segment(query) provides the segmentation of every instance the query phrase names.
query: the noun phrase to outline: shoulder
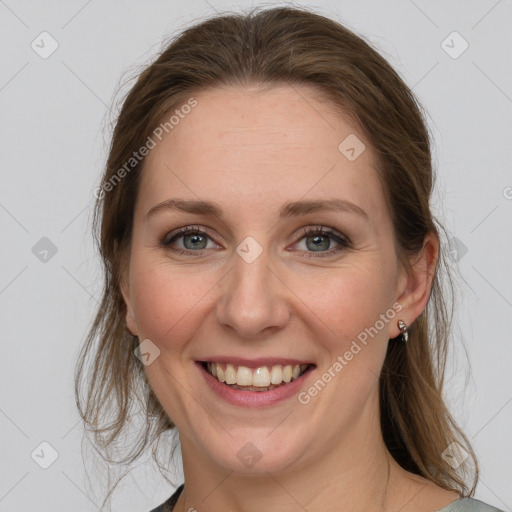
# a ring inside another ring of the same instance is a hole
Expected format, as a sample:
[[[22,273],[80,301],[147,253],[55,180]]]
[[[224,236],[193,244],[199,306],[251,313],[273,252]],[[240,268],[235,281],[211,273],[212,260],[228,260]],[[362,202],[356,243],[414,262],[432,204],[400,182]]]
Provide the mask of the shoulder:
[[[150,511],[151,512],[172,512],[177,501],[183,489],[184,485],[185,484],[181,484],[175,491],[171,497],[165,502]]]
[[[436,512],[504,512],[504,511],[495,507],[473,498],[461,498],[449,505]]]
[[[460,498],[443,508],[436,511],[437,512],[504,512],[504,511],[474,498]],[[172,512],[177,501],[183,489],[184,484],[181,484],[175,491],[171,497],[163,503],[149,512]]]
[[[406,511],[423,510],[429,510],[435,512],[504,512],[504,511],[472,497],[464,496],[454,490],[450,490],[443,488],[422,476],[406,472],[403,481],[403,488],[407,489],[406,496],[412,495],[417,500],[411,500],[410,507]]]

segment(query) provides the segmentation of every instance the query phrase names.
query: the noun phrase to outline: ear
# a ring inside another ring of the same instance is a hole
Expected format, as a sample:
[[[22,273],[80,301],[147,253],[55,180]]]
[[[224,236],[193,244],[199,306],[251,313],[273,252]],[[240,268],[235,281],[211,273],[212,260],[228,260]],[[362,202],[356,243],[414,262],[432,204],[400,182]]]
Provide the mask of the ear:
[[[399,296],[396,301],[401,304],[403,308],[398,316],[401,319],[409,326],[419,317],[424,310],[429,300],[435,274],[435,270],[439,254],[439,239],[433,232],[429,232],[425,237],[422,249],[416,257],[410,262],[412,268],[408,269],[403,269],[398,290]],[[395,336],[399,336],[400,332],[397,326]]]
[[[126,325],[129,330],[134,336],[138,336],[138,329],[136,319],[133,308],[131,296],[130,292],[129,279],[128,271],[124,271],[122,277],[120,285],[121,293],[123,297],[126,307]]]

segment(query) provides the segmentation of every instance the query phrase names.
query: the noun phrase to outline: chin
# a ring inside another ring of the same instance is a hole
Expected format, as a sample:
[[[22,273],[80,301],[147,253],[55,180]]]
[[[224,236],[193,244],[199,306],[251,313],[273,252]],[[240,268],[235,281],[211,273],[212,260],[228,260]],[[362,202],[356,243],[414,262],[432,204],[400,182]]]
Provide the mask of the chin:
[[[254,431],[252,434],[248,432],[221,440],[209,442],[205,449],[209,454],[213,462],[227,470],[246,475],[260,475],[271,473],[276,473],[287,470],[292,465],[297,464],[303,455],[303,450],[299,450],[299,446],[304,446],[304,442],[298,443],[292,436],[281,433],[277,435],[268,435],[269,429],[264,432]]]

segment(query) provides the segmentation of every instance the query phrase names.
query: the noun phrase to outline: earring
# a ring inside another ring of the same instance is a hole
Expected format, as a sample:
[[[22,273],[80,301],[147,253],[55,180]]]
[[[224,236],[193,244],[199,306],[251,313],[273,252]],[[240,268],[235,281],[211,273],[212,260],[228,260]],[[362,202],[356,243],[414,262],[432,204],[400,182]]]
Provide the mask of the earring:
[[[406,323],[402,320],[398,320],[397,325],[401,332],[401,337],[404,343],[407,343],[409,335],[408,336],[408,331]]]

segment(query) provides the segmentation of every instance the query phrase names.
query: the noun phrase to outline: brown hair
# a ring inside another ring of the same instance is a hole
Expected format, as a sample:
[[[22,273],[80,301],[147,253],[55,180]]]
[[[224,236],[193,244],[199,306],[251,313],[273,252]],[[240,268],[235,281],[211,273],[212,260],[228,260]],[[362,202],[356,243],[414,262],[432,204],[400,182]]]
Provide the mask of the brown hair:
[[[76,397],[81,416],[106,458],[129,424],[134,409],[141,411],[146,423],[126,456],[116,459],[118,463],[133,462],[166,431],[174,427],[150,388],[142,364],[133,354],[139,340],[127,331],[125,324],[126,308],[120,290],[121,277],[129,256],[134,209],[143,161],[137,162],[112,187],[112,179],[130,159],[134,150],[143,146],[163,117],[198,92],[214,85],[242,85],[306,84],[316,86],[333,105],[350,115],[369,141],[378,161],[378,173],[392,220],[397,254],[404,266],[422,249],[425,237],[430,231],[439,239],[443,228],[431,213],[429,203],[434,184],[429,135],[422,109],[411,91],[383,57],[360,37],[338,23],[302,8],[274,8],[242,14],[219,15],[186,29],[140,75],[124,101],[114,131],[108,159],[94,216],[94,226],[104,267],[104,287],[102,301],[79,358],[76,374]],[[443,398],[443,383],[454,305],[447,302],[447,292],[453,293],[453,282],[442,250],[440,251],[428,306],[410,328],[408,344],[390,342],[380,378],[381,425],[387,449],[402,467],[443,487],[470,496],[474,493],[478,476],[478,463],[469,442],[448,411]],[[455,440],[471,455],[456,471],[443,459],[443,451]],[[449,289],[445,291],[441,280],[443,268],[448,278]],[[86,369],[89,360],[93,368]]]

